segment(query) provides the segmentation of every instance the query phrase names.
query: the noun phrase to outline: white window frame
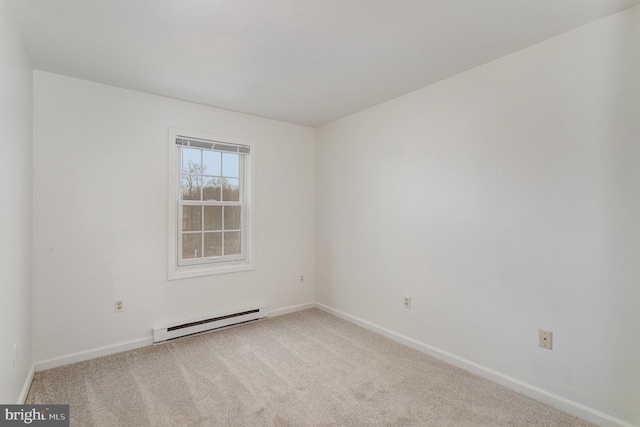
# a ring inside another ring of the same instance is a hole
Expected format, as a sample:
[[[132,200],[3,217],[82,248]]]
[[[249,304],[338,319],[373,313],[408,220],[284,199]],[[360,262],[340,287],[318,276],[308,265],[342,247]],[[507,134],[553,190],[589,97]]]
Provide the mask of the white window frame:
[[[254,142],[243,139],[194,131],[170,128],[169,133],[168,238],[168,279],[172,280],[254,270],[254,216],[252,211],[253,205],[253,186]],[[241,198],[240,202],[224,202],[225,205],[232,205],[243,206],[241,233],[241,244],[243,255],[240,260],[237,256],[221,257],[214,257],[185,260],[180,259],[182,236],[182,206],[191,202],[181,200],[180,184],[181,180],[181,152],[182,146],[176,143],[177,139],[196,140],[224,144],[249,147],[249,153],[243,155],[244,160],[240,165]]]

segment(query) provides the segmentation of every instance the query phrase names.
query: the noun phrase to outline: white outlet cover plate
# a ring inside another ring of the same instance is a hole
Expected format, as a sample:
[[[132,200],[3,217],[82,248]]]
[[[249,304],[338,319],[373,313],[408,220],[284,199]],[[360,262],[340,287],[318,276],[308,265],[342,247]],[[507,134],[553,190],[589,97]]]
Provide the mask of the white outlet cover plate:
[[[115,301],[114,302],[114,311],[115,313],[119,313],[124,311],[124,300],[117,300]]]
[[[407,295],[404,295],[404,307],[407,308],[411,308],[411,296]]]
[[[553,336],[552,332],[547,331],[539,329],[539,346],[550,350],[552,349],[552,336]]]

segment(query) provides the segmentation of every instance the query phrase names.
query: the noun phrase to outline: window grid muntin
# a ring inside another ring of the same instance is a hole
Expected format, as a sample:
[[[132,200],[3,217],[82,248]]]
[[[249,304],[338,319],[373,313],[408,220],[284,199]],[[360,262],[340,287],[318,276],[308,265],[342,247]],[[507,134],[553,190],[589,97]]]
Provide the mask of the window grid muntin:
[[[196,230],[187,230],[181,229],[181,236],[201,234],[201,243],[200,254],[203,256],[196,256],[182,259],[194,259],[217,258],[221,256],[215,257],[210,257],[204,256],[205,252],[205,234],[220,234],[222,237],[221,247],[222,249],[222,253],[221,257],[229,256],[235,256],[242,255],[242,251],[231,255],[226,254],[226,233],[240,233],[240,248],[242,249],[242,233],[244,222],[244,206],[240,203],[232,205],[224,205],[198,204],[191,203],[187,204],[182,204],[182,209],[186,206],[191,206],[200,207],[200,229]],[[204,218],[204,208],[207,206],[222,206],[221,219],[221,229],[205,229]],[[226,207],[240,207],[240,228],[226,228]],[[181,223],[184,224],[184,217],[183,215]]]

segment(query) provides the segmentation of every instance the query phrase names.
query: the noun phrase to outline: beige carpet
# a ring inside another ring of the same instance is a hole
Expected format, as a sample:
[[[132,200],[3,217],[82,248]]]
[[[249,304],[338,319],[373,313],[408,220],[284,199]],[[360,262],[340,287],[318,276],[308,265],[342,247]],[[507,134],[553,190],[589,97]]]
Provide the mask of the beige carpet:
[[[36,373],[26,403],[69,403],[72,426],[439,426],[591,426],[588,423],[406,347],[316,309],[312,309],[234,328],[153,347],[149,347]]]

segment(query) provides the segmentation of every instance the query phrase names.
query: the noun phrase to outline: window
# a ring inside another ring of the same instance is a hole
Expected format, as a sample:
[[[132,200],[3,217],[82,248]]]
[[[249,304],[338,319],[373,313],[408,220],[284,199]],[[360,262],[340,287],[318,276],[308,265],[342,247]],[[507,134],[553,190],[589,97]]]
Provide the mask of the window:
[[[170,133],[170,172],[169,279],[176,279],[252,269],[251,256],[252,243],[251,236],[251,181],[250,142],[172,129]]]

